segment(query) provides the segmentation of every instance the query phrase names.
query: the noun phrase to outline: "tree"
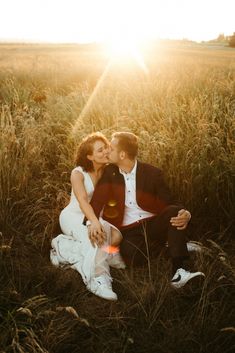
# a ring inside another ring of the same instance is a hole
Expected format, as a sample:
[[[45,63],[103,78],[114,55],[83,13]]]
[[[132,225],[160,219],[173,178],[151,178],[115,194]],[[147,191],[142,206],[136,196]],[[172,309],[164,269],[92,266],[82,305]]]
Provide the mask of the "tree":
[[[220,42],[225,41],[225,37],[223,33],[221,34],[219,34],[217,38],[217,42],[218,41]]]
[[[231,47],[235,47],[235,31],[232,36],[229,37],[229,46]]]

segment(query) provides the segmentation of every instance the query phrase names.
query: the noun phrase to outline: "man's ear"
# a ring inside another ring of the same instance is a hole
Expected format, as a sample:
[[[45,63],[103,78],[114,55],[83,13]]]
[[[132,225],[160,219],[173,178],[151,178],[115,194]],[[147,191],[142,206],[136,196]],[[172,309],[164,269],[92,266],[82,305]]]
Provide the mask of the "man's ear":
[[[123,151],[121,151],[120,154],[120,158],[121,160],[125,159],[126,155],[127,154]]]

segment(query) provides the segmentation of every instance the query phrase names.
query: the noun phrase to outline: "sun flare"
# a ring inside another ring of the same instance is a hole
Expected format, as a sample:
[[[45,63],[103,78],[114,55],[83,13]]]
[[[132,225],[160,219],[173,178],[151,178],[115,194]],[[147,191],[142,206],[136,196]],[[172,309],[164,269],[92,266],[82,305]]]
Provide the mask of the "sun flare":
[[[109,42],[107,46],[109,52],[112,57],[116,57],[120,58],[131,57],[135,56],[136,52],[138,51],[138,47],[136,43],[134,41],[124,40],[126,39],[121,39],[119,40],[114,40]]]
[[[145,64],[142,53],[141,46],[141,41],[138,41],[137,38],[121,38],[119,37],[118,39],[114,38],[108,42],[106,44],[106,50],[111,61],[115,61],[119,63],[120,64],[125,64],[125,63],[130,61],[131,60],[135,62],[147,75],[148,71],[148,70]]]

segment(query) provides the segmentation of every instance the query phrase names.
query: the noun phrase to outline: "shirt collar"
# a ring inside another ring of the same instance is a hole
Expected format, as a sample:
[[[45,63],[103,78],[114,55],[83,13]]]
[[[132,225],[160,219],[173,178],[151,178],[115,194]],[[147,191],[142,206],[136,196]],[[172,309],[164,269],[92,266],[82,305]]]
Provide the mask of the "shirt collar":
[[[137,161],[136,159],[134,166],[130,172],[128,173],[125,172],[119,168],[119,172],[123,175],[127,175],[127,174],[131,176],[135,176],[136,175],[137,165]]]

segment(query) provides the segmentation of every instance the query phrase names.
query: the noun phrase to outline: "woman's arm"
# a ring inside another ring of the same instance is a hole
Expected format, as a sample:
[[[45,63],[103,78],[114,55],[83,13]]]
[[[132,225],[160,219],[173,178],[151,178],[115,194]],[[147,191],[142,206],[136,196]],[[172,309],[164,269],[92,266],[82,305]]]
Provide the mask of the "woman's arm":
[[[74,170],[73,170],[71,174],[71,182],[74,193],[79,203],[80,207],[86,218],[92,222],[98,221],[98,219],[95,214],[93,209],[90,204],[88,200],[88,196],[84,185],[84,177],[82,173],[78,171]]]
[[[103,243],[106,239],[106,235],[105,234],[102,226],[95,214],[93,209],[89,202],[87,193],[84,184],[84,177],[82,173],[78,171],[73,170],[71,174],[71,182],[74,194],[78,201],[81,209],[84,214],[86,217],[91,223],[90,229],[89,230],[89,234],[92,245],[96,244],[95,243],[99,246],[103,244]],[[93,237],[90,236],[90,233],[92,233]]]

